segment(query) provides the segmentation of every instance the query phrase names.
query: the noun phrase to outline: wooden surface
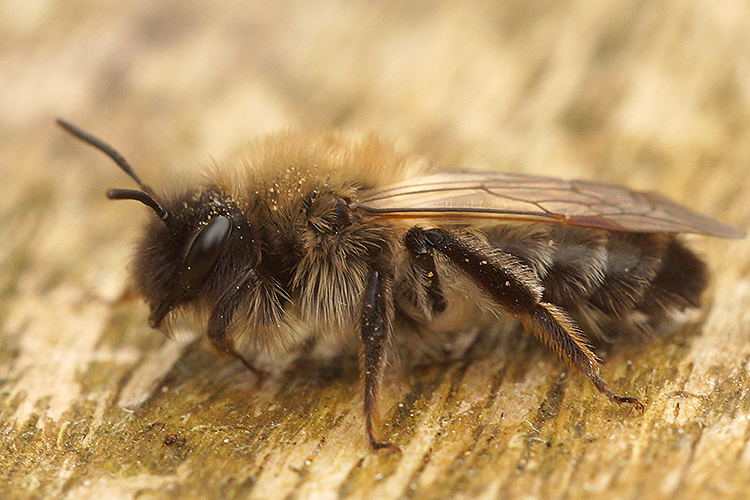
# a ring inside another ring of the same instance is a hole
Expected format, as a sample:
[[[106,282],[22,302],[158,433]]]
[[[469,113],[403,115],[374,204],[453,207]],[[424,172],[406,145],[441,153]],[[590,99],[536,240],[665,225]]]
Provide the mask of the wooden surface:
[[[715,276],[702,310],[673,332],[652,340],[624,339],[598,350],[606,358],[604,376],[613,387],[648,403],[643,415],[614,406],[512,323],[492,348],[473,360],[388,372],[382,399],[383,431],[401,447],[402,454],[372,453],[363,437],[358,373],[353,361],[304,362],[258,386],[240,365],[216,354],[192,331],[169,340],[147,328],[145,305],[127,297],[127,264],[144,210],[135,203],[111,203],[102,196],[107,187],[132,187],[105,158],[64,136],[52,123],[58,115],[74,121],[116,145],[149,183],[158,186],[227,153],[251,137],[288,126],[366,128],[396,140],[400,148],[448,165],[593,179],[659,191],[702,211],[745,228],[750,226],[750,12],[747,2],[667,1],[367,2],[189,2],[0,2],[0,214],[0,498],[237,498],[745,498],[750,496],[750,242],[691,238],[691,244],[708,260]]]

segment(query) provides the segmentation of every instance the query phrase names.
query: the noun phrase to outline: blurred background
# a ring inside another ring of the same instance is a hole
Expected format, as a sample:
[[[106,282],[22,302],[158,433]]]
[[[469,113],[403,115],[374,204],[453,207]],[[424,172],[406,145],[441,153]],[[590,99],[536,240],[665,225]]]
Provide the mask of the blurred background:
[[[65,495],[73,488],[62,472],[53,481],[30,465],[41,448],[56,457],[47,461],[71,476],[80,472],[81,454],[67,455],[40,437],[26,452],[13,451],[26,427],[64,436],[74,407],[84,415],[76,446],[95,446],[104,417],[124,400],[140,404],[182,354],[186,344],[165,342],[145,327],[145,306],[133,306],[140,329],[112,319],[113,304],[126,288],[128,259],[144,210],[137,204],[108,202],[103,195],[107,187],[132,187],[129,180],[103,156],[72,140],[53,125],[56,116],[72,121],[116,146],[146,182],[158,188],[227,154],[251,138],[286,127],[367,129],[395,142],[400,150],[422,156],[441,166],[593,179],[661,192],[696,209],[747,229],[750,221],[750,4],[742,0],[661,0],[649,2],[612,0],[484,0],[427,2],[343,0],[252,2],[182,0],[117,2],[34,0],[0,1],[0,215],[0,424],[5,431],[7,471],[32,470],[7,491],[32,497],[38,491]],[[748,244],[701,239],[695,244],[715,269],[714,303],[702,336],[686,353],[683,365],[701,388],[744,372],[748,333]],[[729,493],[747,492],[746,484],[726,470],[723,476],[658,475],[664,497],[725,486]],[[598,471],[576,483],[633,493],[632,484]],[[576,474],[562,470],[557,486],[529,477],[530,491],[543,496],[573,482]],[[749,431],[746,422],[720,435],[743,444]],[[561,370],[552,358],[544,358],[543,381]],[[666,460],[679,471],[689,470],[679,451]],[[355,424],[354,450],[366,456]],[[522,417],[506,438],[524,434]],[[490,492],[490,478],[470,491]],[[698,408],[690,425],[706,419]],[[633,465],[634,478],[650,469]],[[140,490],[123,487],[123,497]]]

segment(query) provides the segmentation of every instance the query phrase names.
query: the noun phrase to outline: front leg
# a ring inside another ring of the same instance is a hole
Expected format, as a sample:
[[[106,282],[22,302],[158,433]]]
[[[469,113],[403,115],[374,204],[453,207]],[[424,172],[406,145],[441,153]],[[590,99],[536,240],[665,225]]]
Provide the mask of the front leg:
[[[441,228],[425,229],[414,227],[407,234],[405,241],[412,252],[436,251],[446,257],[450,263],[470,278],[495,303],[507,311],[520,318],[525,327],[532,332],[567,362],[588,377],[599,391],[618,404],[629,403],[642,411],[644,405],[634,398],[620,396],[612,392],[599,376],[600,366],[576,323],[562,308],[553,304],[542,302],[543,287],[539,278],[531,269],[514,256],[503,252],[472,236],[452,232]]]
[[[373,449],[390,448],[398,450],[396,446],[387,442],[380,442],[375,438],[373,430],[374,421],[377,417],[377,400],[385,362],[385,348],[390,341],[394,312],[392,285],[392,276],[390,272],[373,268],[368,275],[362,300],[362,305],[360,327],[362,346],[361,356],[365,387],[364,400],[365,425],[368,439]]]
[[[236,350],[234,342],[228,330],[237,309],[243,297],[257,279],[257,271],[251,268],[242,272],[220,297],[209,318],[207,332],[207,336],[214,348],[230,355],[238,360],[258,378],[259,383],[265,379],[267,373],[255,367],[252,363]]]

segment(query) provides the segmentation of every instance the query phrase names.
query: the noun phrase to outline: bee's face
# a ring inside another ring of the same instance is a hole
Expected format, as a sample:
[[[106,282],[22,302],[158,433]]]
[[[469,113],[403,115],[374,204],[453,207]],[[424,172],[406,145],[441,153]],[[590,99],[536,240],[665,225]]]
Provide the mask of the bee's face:
[[[220,258],[224,253],[234,229],[236,216],[232,214],[226,201],[213,191],[209,190],[182,197],[173,207],[165,207],[169,215],[166,222],[154,216],[146,229],[134,265],[135,285],[146,299],[151,309],[150,321],[151,327],[158,327],[170,311],[194,300],[205,290]]]

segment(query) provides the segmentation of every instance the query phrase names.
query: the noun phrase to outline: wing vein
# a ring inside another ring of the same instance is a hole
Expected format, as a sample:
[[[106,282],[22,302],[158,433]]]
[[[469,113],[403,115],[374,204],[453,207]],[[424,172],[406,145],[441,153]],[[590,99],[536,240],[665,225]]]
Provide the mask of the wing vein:
[[[550,178],[511,174],[456,172],[428,175],[366,193],[354,207],[369,216],[402,220],[433,219],[456,222],[480,219],[557,223],[619,231],[635,232],[695,233],[728,238],[743,238],[745,231],[704,216],[654,193],[634,191],[622,187],[586,181],[568,181]]]

